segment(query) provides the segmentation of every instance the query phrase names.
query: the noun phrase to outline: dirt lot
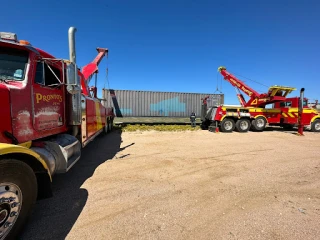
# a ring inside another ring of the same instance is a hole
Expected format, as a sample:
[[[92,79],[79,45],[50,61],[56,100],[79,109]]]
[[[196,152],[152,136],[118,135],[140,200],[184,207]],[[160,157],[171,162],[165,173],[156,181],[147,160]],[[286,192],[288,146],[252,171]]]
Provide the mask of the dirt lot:
[[[308,133],[303,137],[296,136],[291,133],[272,131],[261,133],[245,133],[217,134],[206,131],[184,132],[177,133],[167,132],[121,133],[116,131],[105,137],[101,137],[86,148],[81,159],[68,174],[55,176],[53,185],[54,197],[38,202],[32,218],[21,239],[194,239],[304,239],[320,239],[320,134]]]

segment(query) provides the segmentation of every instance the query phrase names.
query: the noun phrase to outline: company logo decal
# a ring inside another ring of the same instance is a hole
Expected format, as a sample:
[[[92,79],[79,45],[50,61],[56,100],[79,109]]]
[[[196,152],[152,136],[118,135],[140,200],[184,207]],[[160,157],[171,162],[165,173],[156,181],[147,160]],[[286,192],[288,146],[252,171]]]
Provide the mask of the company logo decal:
[[[54,102],[59,101],[57,102],[62,102],[63,98],[62,100],[62,95],[57,94],[53,94],[43,95],[40,93],[36,93],[36,103],[39,103],[40,101],[45,102]]]

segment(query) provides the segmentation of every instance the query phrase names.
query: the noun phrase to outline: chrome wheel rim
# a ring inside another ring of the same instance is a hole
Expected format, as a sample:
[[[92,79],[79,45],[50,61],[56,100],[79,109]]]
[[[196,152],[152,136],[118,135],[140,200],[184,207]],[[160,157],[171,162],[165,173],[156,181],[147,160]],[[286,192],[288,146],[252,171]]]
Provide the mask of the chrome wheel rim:
[[[264,125],[264,120],[262,119],[257,119],[256,122],[257,127],[262,128]]]
[[[243,131],[244,130],[248,129],[249,125],[247,121],[243,121],[240,123],[240,127]]]
[[[224,127],[227,131],[231,130],[233,125],[231,121],[227,121],[224,123]]]
[[[315,125],[315,129],[316,131],[320,131],[320,122],[317,122]]]
[[[21,190],[16,184],[10,183],[1,183],[0,186],[0,239],[4,239],[8,234],[18,218],[21,210],[22,202],[22,194]]]

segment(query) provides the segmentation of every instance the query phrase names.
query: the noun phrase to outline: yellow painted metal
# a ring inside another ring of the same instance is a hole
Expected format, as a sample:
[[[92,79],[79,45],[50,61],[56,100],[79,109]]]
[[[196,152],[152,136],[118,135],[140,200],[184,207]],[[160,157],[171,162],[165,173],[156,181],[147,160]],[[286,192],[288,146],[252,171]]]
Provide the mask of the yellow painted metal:
[[[96,131],[100,130],[101,128],[102,130],[102,123],[100,109],[100,102],[97,100],[96,99],[95,105],[96,115],[97,123],[97,127]]]
[[[304,108],[303,111],[303,113],[311,113],[318,114],[317,110],[309,108]],[[299,109],[297,108],[290,108],[289,107],[288,112],[297,112],[298,114]]]
[[[315,121],[316,119],[320,119],[320,114],[316,116],[315,116],[311,119],[311,123]]]
[[[268,124],[268,119],[263,115],[258,115],[254,116],[255,119],[259,117],[261,117],[265,118],[265,119]]]
[[[29,142],[26,142],[18,144],[20,146],[27,147],[25,148],[30,148],[32,144],[32,141],[27,141]]]
[[[269,96],[274,96],[280,91],[284,91],[285,93],[286,94],[281,94],[282,97],[285,97],[293,91],[297,89],[292,87],[280,86],[274,85],[269,88],[269,92],[271,92]]]
[[[279,113],[282,111],[279,109],[274,109],[258,108],[251,108],[250,107],[249,112],[256,112],[271,113]]]
[[[13,154],[21,153],[24,154],[34,157],[38,161],[41,163],[44,168],[45,169],[46,169],[51,181],[52,181],[51,175],[48,167],[46,163],[40,156],[40,155],[35,152],[24,146],[14,145],[12,144],[0,143],[0,155]]]

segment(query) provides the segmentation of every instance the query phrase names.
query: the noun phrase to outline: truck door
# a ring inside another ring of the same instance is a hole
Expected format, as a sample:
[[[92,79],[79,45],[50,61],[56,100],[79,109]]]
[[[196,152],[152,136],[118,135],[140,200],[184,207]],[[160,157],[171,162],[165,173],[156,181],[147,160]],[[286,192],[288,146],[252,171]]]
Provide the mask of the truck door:
[[[280,103],[281,111],[281,123],[284,124],[295,124],[297,123],[297,119],[298,109],[296,108],[292,108],[292,102],[290,101],[286,101],[288,102],[282,102]]]
[[[65,98],[64,100],[63,79],[63,75],[61,67],[62,66],[61,62],[38,61],[36,67],[36,73],[34,85],[33,90],[34,118],[33,120],[34,128],[39,131],[50,130],[57,128],[63,125],[65,120],[64,117],[64,106]]]

